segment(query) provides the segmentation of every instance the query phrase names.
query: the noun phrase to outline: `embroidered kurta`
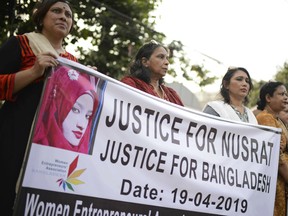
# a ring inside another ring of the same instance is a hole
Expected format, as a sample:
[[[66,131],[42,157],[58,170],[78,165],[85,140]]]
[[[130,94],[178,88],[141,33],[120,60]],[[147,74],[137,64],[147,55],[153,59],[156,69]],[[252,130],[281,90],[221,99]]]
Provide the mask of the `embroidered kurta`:
[[[274,216],[286,216],[286,200],[285,185],[285,181],[282,176],[279,173],[277,179],[276,193],[274,209]],[[264,125],[278,128],[282,128],[282,126],[281,122],[270,113],[269,113],[265,110],[261,111],[256,117],[260,125]],[[286,144],[286,137],[284,132],[282,132],[281,135],[280,145],[282,145]],[[288,155],[286,150],[283,154],[284,154],[283,158],[287,163],[288,161]]]

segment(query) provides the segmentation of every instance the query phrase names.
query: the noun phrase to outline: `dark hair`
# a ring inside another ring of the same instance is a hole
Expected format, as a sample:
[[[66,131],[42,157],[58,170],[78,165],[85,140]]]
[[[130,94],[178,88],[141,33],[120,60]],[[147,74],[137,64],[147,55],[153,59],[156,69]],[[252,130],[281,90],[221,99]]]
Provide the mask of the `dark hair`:
[[[259,95],[259,98],[257,102],[257,109],[261,110],[265,110],[264,109],[267,103],[266,98],[266,96],[267,94],[271,96],[272,97],[274,93],[277,89],[280,86],[285,85],[281,82],[277,81],[270,81],[266,83],[261,87]]]
[[[132,63],[130,67],[130,72],[131,76],[137,77],[147,83],[150,83],[150,76],[151,72],[150,72],[149,68],[145,67],[142,63],[142,59],[143,57],[147,59],[149,59],[153,53],[158,47],[163,47],[168,53],[168,48],[167,48],[163,45],[158,43],[155,41],[151,41],[149,42],[144,44],[138,51],[133,62]],[[159,80],[159,84],[161,84],[164,82],[164,78],[162,78]]]
[[[37,2],[33,9],[31,18],[34,23],[35,23],[37,32],[41,32],[43,28],[43,20],[45,16],[51,7],[53,5],[58,2],[62,2],[68,4],[72,12],[72,25],[70,31],[70,33],[73,28],[74,20],[74,14],[72,8],[67,0],[44,0]]]
[[[230,104],[229,90],[226,88],[227,84],[228,86],[232,77],[236,72],[236,71],[240,70],[246,73],[248,77],[249,81],[249,85],[250,85],[249,91],[247,95],[244,99],[244,105],[246,105],[249,101],[248,96],[250,92],[253,88],[253,84],[249,73],[245,68],[241,67],[235,67],[231,68],[228,68],[227,72],[226,73],[222,79],[221,85],[220,88],[220,93],[224,100],[224,102]]]

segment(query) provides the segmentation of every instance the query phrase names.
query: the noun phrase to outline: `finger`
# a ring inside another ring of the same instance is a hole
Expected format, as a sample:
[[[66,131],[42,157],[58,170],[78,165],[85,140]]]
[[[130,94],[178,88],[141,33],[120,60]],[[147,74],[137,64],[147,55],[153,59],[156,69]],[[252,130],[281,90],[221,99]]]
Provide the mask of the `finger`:
[[[50,59],[49,63],[50,63],[51,66],[57,66],[58,65],[58,61],[55,59]]]

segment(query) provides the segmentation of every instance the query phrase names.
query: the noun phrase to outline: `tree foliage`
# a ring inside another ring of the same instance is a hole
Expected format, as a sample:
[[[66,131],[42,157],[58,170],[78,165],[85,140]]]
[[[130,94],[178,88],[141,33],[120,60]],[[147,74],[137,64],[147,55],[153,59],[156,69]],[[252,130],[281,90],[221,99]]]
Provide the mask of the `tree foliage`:
[[[285,62],[283,66],[279,68],[275,76],[275,80],[279,81],[285,84],[287,90],[288,88],[288,62]]]
[[[275,75],[271,80],[274,80],[282,82],[286,87],[287,90],[288,88],[288,62],[284,62],[283,66],[278,69]],[[256,104],[259,98],[259,92],[263,84],[265,84],[267,81],[260,80],[259,82],[253,81],[254,85],[254,87],[249,96],[249,107],[253,107],[257,105]]]
[[[259,91],[261,87],[265,82],[266,81],[261,80],[258,82],[257,83],[254,79],[253,84],[254,85],[249,95],[249,102],[248,107],[256,107],[256,104],[259,98]]]
[[[162,0],[123,0],[119,1],[111,0],[104,0],[100,1],[92,0],[70,0],[75,16],[75,22],[73,31],[65,41],[66,44],[73,44],[80,62],[85,65],[97,66],[98,70],[114,78],[118,79],[125,74],[128,70],[129,65],[135,53],[144,42],[152,39],[162,43],[165,39],[165,35],[154,30],[155,22],[155,18],[151,13],[161,4]],[[6,41],[11,35],[20,34],[34,30],[34,26],[31,22],[30,17],[32,10],[36,0],[1,0],[0,6],[0,27],[2,31],[0,33],[0,45]],[[210,84],[214,81],[215,77],[208,77],[209,71],[205,70],[204,66],[194,65],[193,67],[183,51],[183,44],[179,41],[172,41],[168,46],[171,51],[171,63],[176,62],[175,57],[181,65],[181,69],[180,73],[187,79],[192,79],[188,72],[195,71],[201,79],[199,86],[204,86]],[[176,76],[180,72],[173,70],[173,66],[168,72],[171,76]],[[89,41],[89,48],[85,45],[85,41]]]

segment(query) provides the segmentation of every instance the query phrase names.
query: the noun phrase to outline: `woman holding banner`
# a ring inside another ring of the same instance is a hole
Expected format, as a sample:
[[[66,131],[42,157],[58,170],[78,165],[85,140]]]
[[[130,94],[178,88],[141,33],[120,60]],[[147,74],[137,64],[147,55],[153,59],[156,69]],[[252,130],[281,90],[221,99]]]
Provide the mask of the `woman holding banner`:
[[[26,148],[35,112],[39,102],[43,86],[44,80],[45,70],[58,64],[57,57],[60,56],[74,61],[78,61],[75,57],[66,51],[63,46],[64,38],[71,32],[73,24],[73,14],[70,4],[64,0],[44,0],[36,4],[32,14],[32,19],[36,25],[36,32],[27,33],[22,35],[12,36],[0,49],[0,100],[6,100],[0,111],[0,128],[1,156],[2,172],[5,176],[3,179],[6,191],[4,201],[2,201],[2,211],[7,215],[12,215],[15,196],[16,184],[23,161]]]
[[[254,114],[249,108],[245,106],[248,102],[248,96],[253,86],[249,72],[245,68],[241,67],[230,67],[224,76],[221,83],[220,92],[222,98],[223,99],[209,102],[204,106],[203,112],[213,115],[237,121],[250,122],[248,123],[258,124]]]
[[[95,113],[98,103],[95,87],[90,82],[89,78],[93,79],[87,74],[82,74],[70,68],[63,66],[61,66],[52,73],[51,78],[48,79],[39,112],[38,119],[36,123],[35,131],[33,141],[35,143],[51,146],[68,150],[87,154],[89,153],[90,141],[91,123]]]
[[[122,78],[122,82],[147,93],[157,97],[179,105],[184,106],[180,97],[173,89],[164,85],[164,77],[168,69],[169,62],[168,59],[169,56],[168,49],[162,45],[153,41],[145,44],[141,47],[137,53],[133,62],[130,68],[130,75]]]
[[[286,216],[287,211],[286,206],[286,199],[285,186],[288,182],[288,160],[287,143],[287,139],[284,132],[285,128],[283,124],[279,118],[279,114],[282,110],[286,108],[288,102],[288,98],[287,91],[284,84],[280,82],[271,82],[273,81],[265,83],[260,90],[259,99],[257,103],[257,109],[262,110],[256,117],[260,125],[264,125],[278,128],[282,129],[279,152],[280,150],[279,162],[277,183],[276,190],[276,195],[274,209],[274,216]]]

